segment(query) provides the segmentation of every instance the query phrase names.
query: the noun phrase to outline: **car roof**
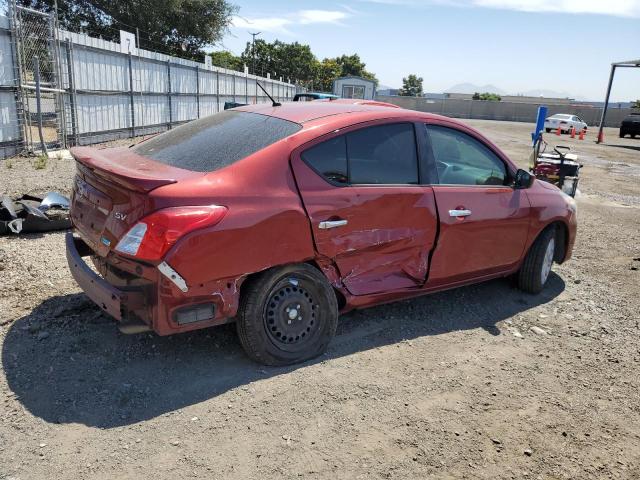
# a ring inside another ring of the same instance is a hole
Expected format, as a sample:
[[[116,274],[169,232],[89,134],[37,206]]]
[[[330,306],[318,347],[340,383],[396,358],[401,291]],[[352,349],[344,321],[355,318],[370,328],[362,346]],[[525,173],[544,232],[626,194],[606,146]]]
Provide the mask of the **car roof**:
[[[318,101],[314,102],[286,102],[279,106],[275,107],[268,103],[258,104],[239,107],[233,110],[266,115],[302,124],[318,119],[330,116],[345,116],[357,112],[369,112],[373,113],[378,112],[383,116],[395,116],[401,112],[405,115],[421,115],[428,118],[429,114],[383,105],[382,102],[378,103],[372,102],[368,104],[364,103],[333,101]]]

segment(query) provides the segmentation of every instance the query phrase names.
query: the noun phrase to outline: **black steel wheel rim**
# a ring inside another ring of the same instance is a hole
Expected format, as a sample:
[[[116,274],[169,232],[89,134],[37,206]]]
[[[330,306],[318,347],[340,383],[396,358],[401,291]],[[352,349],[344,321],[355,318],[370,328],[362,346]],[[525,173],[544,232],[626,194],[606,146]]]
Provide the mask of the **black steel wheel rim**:
[[[293,352],[300,351],[313,342],[319,331],[319,306],[311,291],[295,280],[290,280],[276,286],[272,291],[265,306],[263,318],[265,330],[271,342],[278,348],[284,351]]]

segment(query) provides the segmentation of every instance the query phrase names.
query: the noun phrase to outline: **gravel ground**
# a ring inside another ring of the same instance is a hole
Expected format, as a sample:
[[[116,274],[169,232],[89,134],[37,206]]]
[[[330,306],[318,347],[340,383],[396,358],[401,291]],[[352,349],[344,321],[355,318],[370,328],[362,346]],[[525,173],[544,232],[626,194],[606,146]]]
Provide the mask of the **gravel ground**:
[[[525,295],[501,280],[351,313],[341,317],[338,334],[325,357],[291,368],[266,368],[247,361],[230,326],[164,338],[149,334],[125,336],[77,289],[66,268],[62,233],[0,238],[0,351],[0,479],[225,478],[367,478],[569,479],[640,479],[640,140],[618,139],[615,129],[606,130],[607,145],[593,144],[593,132],[583,143],[563,136],[561,142],[573,145],[585,166],[578,199],[580,228],[573,260],[556,268],[545,291],[537,296]],[[52,160],[40,171],[26,158],[0,163],[1,189],[7,194],[44,193],[53,189],[68,194],[74,166],[64,159]],[[469,120],[524,167],[531,124]],[[546,135],[552,145],[559,137]]]

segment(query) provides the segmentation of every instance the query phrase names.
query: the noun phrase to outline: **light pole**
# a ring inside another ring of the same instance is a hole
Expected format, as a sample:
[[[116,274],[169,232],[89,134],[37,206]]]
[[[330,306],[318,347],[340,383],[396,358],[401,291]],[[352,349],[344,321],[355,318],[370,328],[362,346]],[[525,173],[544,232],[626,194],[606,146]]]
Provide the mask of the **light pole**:
[[[255,69],[255,38],[256,36],[261,34],[261,32],[259,32],[253,33],[249,32],[250,35],[252,35],[252,74],[256,76]]]

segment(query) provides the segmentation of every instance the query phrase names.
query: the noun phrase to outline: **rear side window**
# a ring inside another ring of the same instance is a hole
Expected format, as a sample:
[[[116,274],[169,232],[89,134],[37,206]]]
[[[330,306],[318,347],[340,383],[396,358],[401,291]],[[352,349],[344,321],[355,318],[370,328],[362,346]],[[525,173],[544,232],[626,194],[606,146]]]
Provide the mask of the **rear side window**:
[[[245,112],[226,111],[193,121],[157,136],[139,144],[133,148],[134,152],[167,165],[198,172],[211,172],[225,167],[299,131],[303,127],[296,123],[268,116]]]
[[[315,146],[306,151],[301,155],[303,160],[321,175],[332,183],[343,184],[348,184],[347,154],[346,151],[346,141],[345,136],[338,136]]]
[[[369,127],[354,131],[342,136],[335,137],[310,148],[301,155],[304,161],[331,183],[343,185],[352,184],[418,184],[418,166],[414,127],[410,122]]]

